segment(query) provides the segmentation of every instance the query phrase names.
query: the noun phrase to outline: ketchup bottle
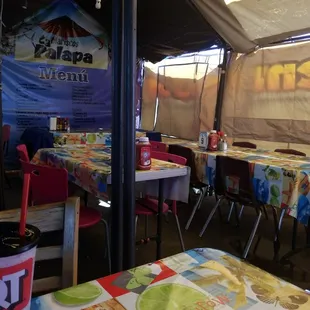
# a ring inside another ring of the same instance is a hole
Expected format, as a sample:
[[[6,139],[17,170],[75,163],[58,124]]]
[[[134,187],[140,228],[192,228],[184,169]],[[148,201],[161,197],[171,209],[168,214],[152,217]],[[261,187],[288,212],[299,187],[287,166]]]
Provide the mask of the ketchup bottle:
[[[217,151],[218,147],[219,137],[216,131],[217,130],[211,130],[211,131],[208,138],[208,150],[211,151]]]
[[[148,137],[140,137],[138,142],[136,145],[136,166],[137,170],[150,170],[151,168],[151,145]]]

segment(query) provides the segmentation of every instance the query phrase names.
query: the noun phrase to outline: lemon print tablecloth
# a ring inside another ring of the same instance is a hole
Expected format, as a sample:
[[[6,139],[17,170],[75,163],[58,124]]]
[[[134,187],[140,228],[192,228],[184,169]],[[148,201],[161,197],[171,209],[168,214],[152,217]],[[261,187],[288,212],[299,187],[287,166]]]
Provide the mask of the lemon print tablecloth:
[[[48,149],[41,149],[37,152],[31,162],[35,164],[47,165],[58,168],[64,168],[68,170],[69,181],[74,183],[89,192],[98,197],[106,197],[107,191],[107,184],[111,184],[111,148],[103,145],[68,145],[63,147]],[[157,196],[158,182],[159,179],[164,179],[164,198],[169,199],[186,202],[188,198],[190,178],[190,169],[187,167],[168,162],[152,159],[152,168],[148,171],[136,171],[136,182],[139,182],[137,186],[140,191],[146,194]]]
[[[310,297],[301,289],[269,274],[262,270],[244,262],[231,255],[221,251],[212,249],[194,249],[162,260],[103,278],[33,299],[31,305],[31,310],[49,310],[74,309],[95,310],[103,309],[116,310],[206,310],[282,310],[291,309],[306,310],[310,309]]]

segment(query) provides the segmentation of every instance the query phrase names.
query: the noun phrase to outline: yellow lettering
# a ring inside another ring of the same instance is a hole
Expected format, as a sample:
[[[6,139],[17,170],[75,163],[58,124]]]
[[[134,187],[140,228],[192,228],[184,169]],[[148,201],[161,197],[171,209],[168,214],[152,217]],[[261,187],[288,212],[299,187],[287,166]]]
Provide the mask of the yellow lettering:
[[[310,87],[310,61],[309,61],[302,63],[297,69],[297,71],[300,75],[301,76],[297,84],[298,88],[307,89],[309,89]]]
[[[267,87],[268,91],[280,91],[281,89],[281,77],[283,77],[284,71],[284,66],[279,64],[275,64],[277,65],[272,65],[268,71],[267,80]]]
[[[296,75],[296,64],[292,63],[290,64],[286,64],[284,65],[283,80],[283,90],[286,91],[290,91],[295,89]]]
[[[259,92],[264,91],[265,91],[266,81],[266,77],[268,70],[268,66],[257,66],[255,72],[255,83],[254,87],[255,91]]]

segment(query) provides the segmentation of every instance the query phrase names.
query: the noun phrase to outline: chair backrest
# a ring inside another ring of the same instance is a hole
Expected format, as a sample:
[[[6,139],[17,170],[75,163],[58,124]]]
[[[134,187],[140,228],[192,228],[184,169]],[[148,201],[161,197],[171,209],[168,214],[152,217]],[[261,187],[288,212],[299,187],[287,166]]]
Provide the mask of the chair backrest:
[[[183,157],[177,155],[164,152],[152,152],[151,156],[156,159],[164,161],[170,162],[181,165],[186,165],[187,159]]]
[[[31,162],[30,161],[26,145],[25,144],[21,144],[16,147],[16,148],[18,152],[19,158],[20,159],[25,162],[27,163]]]
[[[215,190],[218,195],[225,195],[229,199],[233,201],[237,201],[242,202],[246,204],[249,202],[256,203],[251,174],[251,167],[249,162],[225,156],[216,156],[216,167],[215,186]]]
[[[5,124],[4,126],[3,124],[2,131],[2,135],[3,143],[8,142],[10,138],[10,136],[11,126],[7,124]]]
[[[257,145],[249,142],[233,142],[232,146],[240,147],[244,148],[257,149]]]
[[[43,238],[40,239],[36,254],[36,262],[41,261],[46,261],[56,259],[62,259],[62,272],[61,276],[49,276],[45,278],[37,279],[38,269],[35,268],[34,272],[33,293],[53,291],[59,289],[67,288],[77,284],[78,252],[79,213],[80,201],[79,197],[69,197],[66,201],[53,204],[36,206],[29,208],[27,218],[27,223],[36,226],[41,232]],[[62,231],[62,245],[50,245],[47,247],[41,242],[48,233],[55,232]],[[0,212],[0,222],[5,221],[10,221],[19,222],[20,212],[19,208],[11,210]]]
[[[191,175],[190,180],[192,184],[196,184],[200,183],[200,181],[197,175],[195,160],[195,155],[192,149],[189,148],[184,146],[171,144],[169,146],[169,152],[170,154],[174,154],[180,156],[181,156],[187,159],[187,167],[188,165],[191,169]]]
[[[168,151],[168,147],[165,143],[153,141],[150,141],[152,151],[161,152],[166,152]]]
[[[160,142],[162,141],[162,137],[160,132],[148,131],[150,132],[146,132],[146,137],[148,137],[150,141],[155,141]]]
[[[278,152],[283,154],[287,154],[301,156],[305,157],[306,155],[305,153],[292,149],[276,149],[275,152]]]
[[[56,168],[45,166],[35,165],[31,163],[27,163],[21,160],[22,165],[22,169],[24,173],[30,173],[30,179],[31,201],[33,205],[52,203],[61,201],[65,201],[68,197],[68,174],[66,169]]]

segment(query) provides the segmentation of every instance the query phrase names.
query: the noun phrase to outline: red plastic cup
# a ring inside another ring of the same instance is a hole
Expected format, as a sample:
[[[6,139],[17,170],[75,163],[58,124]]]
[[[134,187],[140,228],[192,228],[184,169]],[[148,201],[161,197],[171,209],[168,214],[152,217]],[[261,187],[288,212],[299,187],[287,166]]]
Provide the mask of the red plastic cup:
[[[21,237],[19,234],[19,223],[15,222],[0,222],[0,309],[12,309],[17,310],[30,309],[32,289],[35,258],[37,245],[40,237],[40,233],[39,229],[31,225],[26,224],[25,236]]]

